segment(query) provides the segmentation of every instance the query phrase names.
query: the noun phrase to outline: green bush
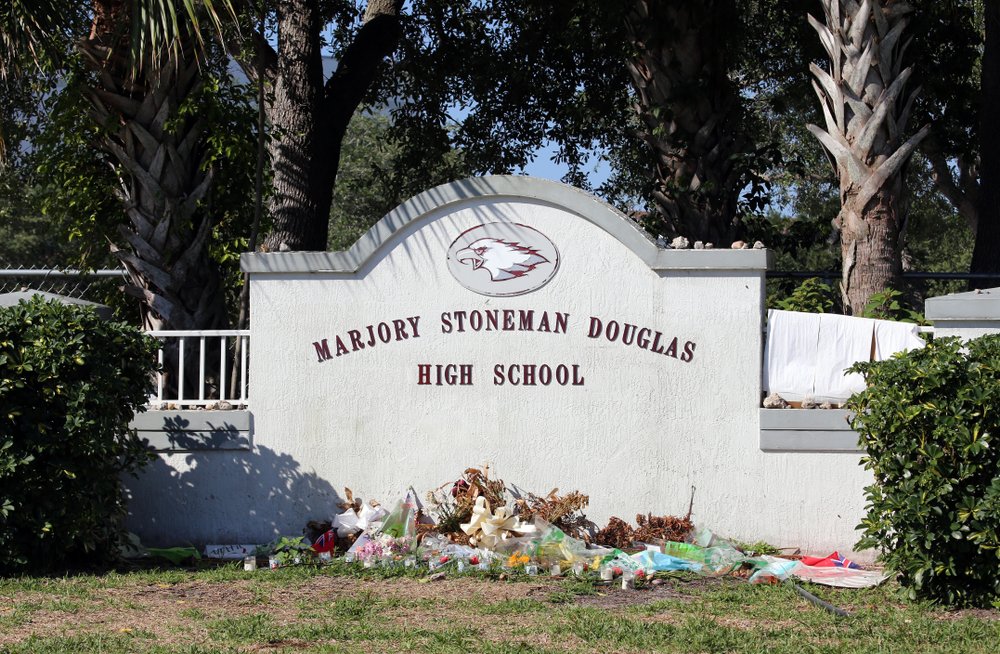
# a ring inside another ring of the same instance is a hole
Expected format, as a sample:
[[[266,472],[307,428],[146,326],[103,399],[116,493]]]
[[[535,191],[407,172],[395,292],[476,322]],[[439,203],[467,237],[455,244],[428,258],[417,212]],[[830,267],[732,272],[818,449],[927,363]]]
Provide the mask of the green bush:
[[[923,315],[909,306],[903,293],[892,288],[888,288],[871,296],[862,314],[864,317],[903,322],[911,322],[922,325],[927,323]]]
[[[156,342],[127,325],[102,321],[92,310],[35,299],[0,311],[0,572],[52,570],[107,562],[115,553],[125,508],[121,490],[120,473],[135,470],[150,459],[150,453],[127,427],[135,411],[145,402],[155,364]]]
[[[858,363],[852,368],[866,376],[867,390],[852,397],[846,406],[857,414],[851,424],[860,435],[866,454],[862,463],[874,473],[875,483],[866,488],[867,514],[859,527],[864,532],[858,548],[880,548],[880,559],[897,575],[909,596],[954,605],[985,605],[1000,599],[1000,442],[994,437],[1000,433],[1000,335],[989,335],[964,344],[957,338],[936,339],[923,348],[882,362]]]
[[[781,310],[814,313],[829,313],[833,311],[835,306],[835,292],[832,287],[816,278],[807,278],[787,297],[776,302],[774,307]]]

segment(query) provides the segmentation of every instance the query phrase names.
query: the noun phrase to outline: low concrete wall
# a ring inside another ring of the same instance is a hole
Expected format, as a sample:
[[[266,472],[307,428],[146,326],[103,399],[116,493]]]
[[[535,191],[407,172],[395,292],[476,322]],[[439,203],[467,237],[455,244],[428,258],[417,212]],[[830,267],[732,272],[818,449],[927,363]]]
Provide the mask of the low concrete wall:
[[[130,426],[156,452],[178,452],[222,450],[250,450],[250,438],[252,431],[252,415],[249,411],[241,410],[226,411],[182,410],[169,411],[151,410],[136,415]]]
[[[839,409],[761,409],[759,413],[760,419],[760,450],[771,452],[801,452],[856,453],[861,452],[858,434],[852,430],[848,421],[851,415],[850,411]]]
[[[993,288],[932,298],[928,299],[925,304],[925,317],[935,325],[935,337],[958,336],[968,340],[990,333],[1000,333],[1000,288]]]

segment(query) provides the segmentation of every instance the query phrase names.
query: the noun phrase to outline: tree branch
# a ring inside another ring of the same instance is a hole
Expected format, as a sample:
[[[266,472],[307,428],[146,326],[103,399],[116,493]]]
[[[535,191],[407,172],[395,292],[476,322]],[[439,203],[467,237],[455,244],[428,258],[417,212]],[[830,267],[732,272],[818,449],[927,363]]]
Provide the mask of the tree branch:
[[[978,224],[977,198],[979,191],[978,184],[972,175],[968,175],[968,165],[960,160],[958,165],[960,178],[958,184],[937,139],[932,137],[924,140],[920,149],[931,165],[932,178],[937,189],[967,221],[974,234]]]
[[[265,80],[268,84],[274,84],[277,73],[278,55],[272,46],[267,42],[266,37],[254,29],[249,38],[252,48],[247,49],[243,40],[239,39],[232,35],[224,35],[222,44],[226,51],[238,64],[249,80],[256,85],[258,81],[258,69],[260,65],[258,61],[258,54],[263,54],[263,68]]]
[[[342,122],[345,127],[373,81],[383,60],[395,50],[400,36],[400,13],[403,0],[371,0],[365,12],[364,23],[353,41],[345,51],[335,72],[327,82],[324,91],[325,119],[336,124]]]

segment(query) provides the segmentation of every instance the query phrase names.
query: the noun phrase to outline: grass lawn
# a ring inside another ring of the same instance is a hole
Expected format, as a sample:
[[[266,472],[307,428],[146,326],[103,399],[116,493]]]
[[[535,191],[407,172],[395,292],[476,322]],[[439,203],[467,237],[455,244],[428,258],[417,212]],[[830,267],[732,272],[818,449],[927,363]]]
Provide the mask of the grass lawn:
[[[994,652],[1000,651],[1000,610],[951,611],[901,602],[892,583],[873,590],[840,590],[807,585],[812,593],[852,614],[839,618],[804,600],[789,586],[752,586],[737,578],[704,579],[693,575],[672,576],[644,589],[626,590],[573,579],[520,577],[510,580],[464,575],[432,581],[412,573],[391,575],[336,563],[324,568],[291,568],[242,572],[241,564],[195,571],[171,570],[54,578],[0,579],[0,652],[48,653],[133,652],[432,652],[436,653],[659,652]]]

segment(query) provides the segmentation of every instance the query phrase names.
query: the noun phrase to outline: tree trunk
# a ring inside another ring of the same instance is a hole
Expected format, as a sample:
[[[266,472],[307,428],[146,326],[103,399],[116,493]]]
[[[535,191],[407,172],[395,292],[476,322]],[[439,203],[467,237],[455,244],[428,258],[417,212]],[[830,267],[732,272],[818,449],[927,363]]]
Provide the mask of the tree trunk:
[[[912,69],[902,69],[901,60],[907,43],[900,38],[913,7],[889,0],[822,0],[826,23],[809,18],[831,60],[827,71],[812,63],[813,85],[822,107],[826,127],[807,126],[825,148],[840,180],[841,210],[836,221],[842,243],[842,298],[845,310],[854,315],[862,314],[871,296],[892,286],[899,287],[901,279],[902,236],[906,221],[903,175],[910,156],[929,131],[928,125],[907,139],[904,132],[916,93],[904,91]]]
[[[285,0],[278,5],[279,48],[273,100],[268,110],[274,136],[271,143],[273,193],[269,208],[274,225],[263,243],[266,250],[326,250],[330,210],[343,137],[352,116],[375,77],[384,58],[393,52],[398,41],[401,0],[372,0],[367,7],[360,30],[341,58],[337,70],[328,82],[323,83],[320,35],[323,26],[319,20],[318,0]]]
[[[993,111],[1000,105],[1000,2],[990,1],[984,3],[985,21],[985,46],[982,62],[980,126],[980,151],[981,163],[975,244],[970,269],[971,273],[1000,273],[1000,126]],[[971,288],[987,288],[1000,286],[1000,280],[972,280]]]
[[[635,0],[626,16],[626,27],[636,54],[628,64],[638,101],[636,109],[643,127],[640,134],[654,155],[655,200],[667,226],[667,230],[697,240],[727,245],[737,236],[737,201],[742,188],[738,159],[744,145],[740,128],[740,102],[735,86],[730,79],[726,54],[730,50],[719,43],[736,33],[736,8],[733,0],[706,0],[699,2],[652,0]]]
[[[326,224],[318,218],[321,209],[313,190],[317,185],[314,180],[324,159],[334,154],[319,151],[323,79],[318,0],[284,0],[277,5],[278,41],[278,67],[269,117],[274,137],[271,142],[273,189],[269,209],[274,226],[265,241],[265,247],[270,250],[323,250],[326,246]]]
[[[847,200],[838,220],[842,226],[840,235],[843,266],[842,271],[842,296],[845,308],[855,315],[861,314],[872,296],[888,288],[899,288],[902,278],[901,260],[900,256],[902,233],[901,189],[883,187],[871,200],[862,211],[859,219],[854,218],[852,200]]]

